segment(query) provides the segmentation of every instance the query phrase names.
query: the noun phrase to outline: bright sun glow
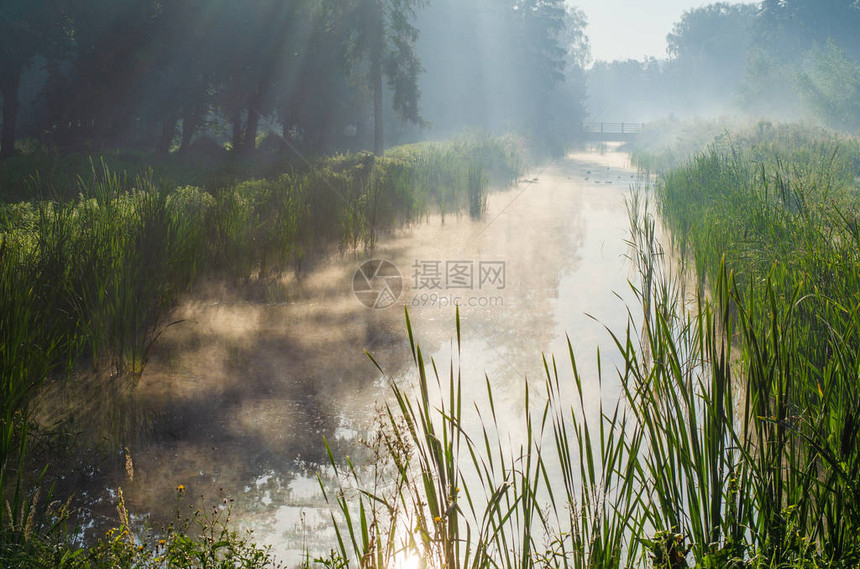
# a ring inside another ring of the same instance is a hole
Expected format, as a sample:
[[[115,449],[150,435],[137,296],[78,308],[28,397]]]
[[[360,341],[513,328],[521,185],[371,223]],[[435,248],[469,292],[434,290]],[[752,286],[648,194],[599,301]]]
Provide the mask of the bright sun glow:
[[[395,562],[395,569],[421,569],[421,558],[417,555],[413,553],[408,553],[398,556]]]

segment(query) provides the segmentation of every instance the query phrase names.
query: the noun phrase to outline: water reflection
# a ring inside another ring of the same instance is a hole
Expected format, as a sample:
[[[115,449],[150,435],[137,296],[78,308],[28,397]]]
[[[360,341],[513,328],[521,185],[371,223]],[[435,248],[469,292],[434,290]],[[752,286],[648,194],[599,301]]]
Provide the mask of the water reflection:
[[[305,550],[327,552],[334,540],[315,477],[316,465],[326,462],[323,436],[332,442],[335,453],[348,454],[355,435],[371,423],[387,391],[386,381],[363,351],[370,351],[389,379],[407,384],[415,378],[402,309],[408,305],[419,344],[444,367],[456,351],[453,299],[461,301],[463,397],[484,401],[486,375],[493,386],[497,412],[508,426],[521,423],[523,382],[543,385],[543,352],[567,356],[566,334],[570,334],[583,378],[596,378],[595,347],[610,343],[603,326],[622,331],[626,323],[630,271],[625,240],[628,230],[624,198],[637,177],[623,152],[575,153],[532,175],[518,187],[489,196],[486,218],[433,217],[382,240],[371,256],[391,261],[400,269],[405,287],[399,300],[386,310],[367,309],[352,294],[353,275],[364,257],[335,260],[298,279],[292,276],[257,302],[238,298],[214,285],[178,308],[175,317],[186,322],[165,332],[139,386],[140,401],[154,417],[152,440],[133,449],[134,481],[118,473],[112,483],[123,486],[127,503],[136,510],[168,517],[175,509],[175,487],[183,483],[190,496],[215,496],[224,491],[235,497],[235,517],[256,529],[256,538],[273,543],[284,561],[297,562]],[[502,264],[505,281],[481,282],[480,268],[497,269]],[[425,278],[437,266],[443,279],[431,288]],[[596,380],[584,386],[591,401],[599,394]],[[449,283],[448,266],[461,267]],[[602,363],[611,369],[612,357]]]

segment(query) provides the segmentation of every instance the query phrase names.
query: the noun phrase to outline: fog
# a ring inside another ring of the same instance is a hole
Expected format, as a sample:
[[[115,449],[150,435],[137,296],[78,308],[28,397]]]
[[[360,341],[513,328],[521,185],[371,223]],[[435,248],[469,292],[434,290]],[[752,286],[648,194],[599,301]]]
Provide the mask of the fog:
[[[668,48],[665,57],[640,60],[595,61],[588,71],[588,111],[592,116],[631,117],[645,121],[668,117],[705,117],[728,116],[750,119],[805,120],[846,132],[856,132],[859,125],[856,92],[860,46],[849,27],[858,23],[858,10],[847,1],[825,5],[808,2],[765,2],[744,4],[716,3],[684,12],[667,35]]]
[[[422,31],[416,48],[425,69],[419,84],[422,96],[422,111],[430,124],[424,134],[443,138],[469,127],[496,133],[517,132],[545,143],[550,151],[557,151],[569,141],[577,125],[584,117],[584,88],[582,64],[587,57],[588,46],[584,34],[582,14],[559,3],[507,3],[490,0],[439,0],[418,13],[417,26]]]
[[[654,179],[630,162],[631,137],[588,144],[581,123],[646,123],[643,132],[659,135],[682,120],[723,118],[708,135],[737,122],[796,119],[852,135],[860,131],[860,12],[857,1],[782,0],[740,4],[716,3],[677,14],[663,57],[602,62],[589,54],[589,14],[562,0],[84,0],[72,3],[20,0],[5,3],[0,14],[0,91],[3,119],[0,147],[0,262],[9,243],[18,249],[5,284],[41,278],[53,268],[71,283],[52,289],[50,279],[3,290],[51,297],[39,306],[73,330],[74,357],[38,377],[48,388],[22,390],[47,443],[37,449],[79,449],[53,477],[62,496],[75,495],[89,539],[113,513],[120,485],[132,510],[163,520],[173,515],[176,487],[206,497],[223,492],[237,497],[236,514],[294,562],[302,555],[305,511],[321,552],[331,540],[325,503],[312,480],[329,459],[324,436],[339,457],[361,452],[359,435],[373,431],[392,384],[414,388],[416,372],[402,309],[412,310],[415,333],[435,365],[462,365],[473,426],[487,384],[494,385],[508,442],[522,434],[524,388],[543,389],[544,354],[565,353],[570,337],[585,381],[583,406],[592,411],[618,398],[620,386],[600,371],[623,365],[617,354],[595,355],[613,340],[604,328],[635,330],[626,198],[631,190],[648,192]],[[504,265],[509,280],[491,295],[472,286],[463,297],[422,292],[417,272],[422,264]],[[368,308],[353,288],[360,263],[383,258],[401,269],[405,292],[388,311]],[[151,341],[131,372],[109,367],[111,342],[89,349],[124,315],[132,336],[148,324]],[[151,282],[155,307],[116,301],[129,315],[110,314],[113,288],[89,286],[105,273],[139,293],[150,262],[175,282]],[[463,139],[479,150],[461,163],[446,159],[470,147],[451,144],[428,160],[430,173],[419,179],[420,154],[399,146]],[[34,228],[60,211],[58,258],[38,258],[48,246]],[[195,242],[152,261],[134,243],[162,243],[175,233]],[[64,238],[101,236],[113,248],[65,250]],[[92,273],[70,275],[64,264],[120,250],[110,263],[95,258]],[[491,184],[485,159],[493,151],[516,164]],[[463,352],[454,349],[454,309],[463,299]],[[92,320],[62,320],[88,302],[99,308]],[[169,218],[173,197],[194,220]],[[196,253],[216,260],[196,273]],[[447,209],[453,194],[477,200]],[[238,276],[245,256],[259,262]],[[9,344],[44,353],[16,337]],[[54,294],[72,299],[55,311]],[[269,251],[266,246],[284,256],[267,265]],[[103,157],[119,170],[112,178]]]
[[[11,46],[1,81],[8,141],[23,137],[57,149],[135,147],[166,152],[172,148],[186,151],[196,139],[211,138],[239,149],[269,132],[276,136],[265,148],[279,150],[278,135],[306,154],[375,147],[374,123],[383,124],[383,146],[431,138],[440,139],[467,128],[521,133],[549,152],[560,152],[571,140],[570,132],[583,119],[638,122],[669,116],[730,114],[811,119],[836,128],[856,129],[856,104],[848,94],[857,88],[856,10],[850,2],[818,7],[808,2],[748,4],[715,3],[679,14],[673,28],[666,30],[668,48],[665,57],[616,61],[592,61],[588,46],[588,14],[557,0],[437,0],[426,5],[414,2],[386,4],[355,0],[336,10],[325,3],[208,3],[205,9],[189,1],[168,5],[117,3],[104,12],[95,0],[38,20],[34,38],[12,26],[6,40]],[[70,39],[62,26],[63,17],[86,23]],[[384,32],[375,32],[374,12],[382,18]],[[22,21],[31,17],[23,6],[15,13]],[[375,107],[374,93],[379,91],[383,101]]]

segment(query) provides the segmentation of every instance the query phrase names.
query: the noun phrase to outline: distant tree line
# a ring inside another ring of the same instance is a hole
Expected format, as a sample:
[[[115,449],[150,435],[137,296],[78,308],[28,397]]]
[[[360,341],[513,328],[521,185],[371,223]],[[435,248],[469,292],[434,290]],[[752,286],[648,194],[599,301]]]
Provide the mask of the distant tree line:
[[[584,117],[585,86],[584,67],[589,57],[589,46],[585,31],[586,21],[582,12],[559,0],[434,0],[418,15],[424,41],[417,46],[426,71],[421,85],[424,110],[435,135],[447,135],[467,125],[479,126],[491,131],[518,131],[554,154],[560,152],[570,143],[578,124]]]
[[[648,119],[670,114],[683,115],[739,111],[754,115],[793,117],[812,115],[828,126],[851,132],[860,131],[860,3],[853,0],[767,0],[754,4],[717,3],[686,11],[667,36],[667,58],[596,63],[589,71],[590,111],[621,115],[633,120]]]
[[[382,152],[388,130],[395,136],[416,137],[418,130],[449,122],[446,116],[422,113],[421,90],[428,87],[437,98],[457,97],[453,105],[458,109],[498,106],[510,126],[542,131],[553,123],[552,102],[560,102],[580,114],[584,88],[579,80],[579,99],[571,106],[561,87],[582,68],[568,62],[572,38],[579,41],[575,50],[588,49],[581,32],[585,22],[559,0],[441,0],[432,12],[423,0],[76,0],[0,0],[0,96],[2,100],[1,158],[13,155],[18,137],[36,137],[41,144],[65,151],[126,147],[186,153],[200,132],[212,135],[239,153],[255,150],[261,131],[277,131],[283,139],[313,152],[364,146]],[[449,68],[435,69],[425,77],[422,55],[440,52],[450,55],[433,61],[464,70],[457,92],[441,93],[433,87],[448,80]],[[497,35],[487,38],[494,53],[479,49],[475,35],[457,36],[465,25],[472,34],[483,27]],[[493,128],[505,121],[475,113],[460,125]],[[503,82],[510,97],[501,97],[494,84]],[[434,31],[427,40],[421,40],[421,26]],[[486,58],[506,63],[491,71]],[[478,77],[489,89],[471,89]],[[431,101],[431,110],[441,112],[443,107]]]

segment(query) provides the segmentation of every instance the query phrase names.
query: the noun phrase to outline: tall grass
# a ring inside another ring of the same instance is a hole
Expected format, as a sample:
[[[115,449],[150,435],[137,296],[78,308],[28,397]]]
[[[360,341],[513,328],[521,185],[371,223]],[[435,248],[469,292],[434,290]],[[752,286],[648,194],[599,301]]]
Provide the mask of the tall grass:
[[[723,264],[712,283],[697,295],[692,309],[657,240],[656,222],[646,203],[635,197],[631,202],[631,256],[639,276],[634,288],[638,301],[626,330],[609,333],[623,363],[613,371],[623,394],[618,401],[588,400],[583,387],[587,381],[612,382],[599,365],[596,379],[581,377],[570,343],[567,365],[546,357],[544,388],[538,391],[524,383],[523,421],[518,432],[509,437],[510,419],[497,415],[491,379],[486,378],[486,401],[471,411],[481,420],[478,430],[470,431],[469,406],[462,396],[463,375],[459,368],[462,334],[456,313],[456,356],[444,367],[424,356],[407,315],[406,325],[417,378],[415,393],[392,383],[392,398],[383,413],[379,432],[368,442],[375,460],[364,466],[328,453],[339,484],[321,487],[331,504],[337,539],[331,554],[305,563],[331,567],[547,567],[751,567],[854,567],[858,561],[857,507],[856,381],[846,381],[851,352],[846,351],[827,368],[819,371],[797,354],[804,328],[796,318],[797,297],[790,297],[780,306],[773,279],[763,281],[772,309],[765,320],[751,307],[747,290]],[[796,398],[796,384],[814,380],[820,401],[809,401],[815,412],[806,414]],[[122,545],[144,568],[157,562]],[[106,541],[92,551],[114,547]]]
[[[597,377],[581,377],[570,343],[567,364],[547,356],[542,390],[525,383],[519,436],[506,437],[511,420],[497,415],[491,379],[485,377],[486,401],[472,410],[462,395],[463,378],[459,312],[456,316],[456,354],[447,366],[426,358],[406,317],[417,386],[414,392],[391,382],[392,395],[370,445],[375,459],[365,466],[328,454],[338,482],[323,488],[336,529],[336,544],[330,555],[315,562],[324,566],[469,568],[596,567],[856,567],[860,561],[860,317],[857,246],[857,146],[853,142],[781,127],[710,151],[665,175],[657,190],[661,217],[673,232],[673,252],[693,260],[699,282],[691,303],[681,282],[686,278],[661,248],[651,206],[639,195],[629,201],[631,258],[639,278],[632,284],[637,300],[626,329],[608,332],[621,363],[612,373],[599,366]],[[622,396],[617,400],[586,398],[585,382],[619,383]],[[17,255],[36,247],[19,235],[9,248]],[[250,224],[240,220],[224,226],[224,238]],[[470,414],[479,418],[479,429],[470,431]],[[365,212],[392,202],[390,193],[374,206]]]
[[[860,154],[857,141],[796,127],[763,128],[725,148],[713,147],[682,167],[667,173],[658,189],[663,214],[683,254],[691,254],[706,290],[719,292],[726,274],[732,274],[731,302],[725,302],[736,322],[734,342],[738,350],[742,437],[732,445],[743,450],[737,494],[744,497],[744,487],[756,490],[746,500],[748,540],[764,562],[849,566],[858,563],[856,465],[860,451],[856,422],[860,406],[856,373],[860,346],[860,287],[857,250],[857,179]]]
[[[537,396],[525,386],[521,445],[509,446],[499,427],[489,377],[484,415],[477,431],[466,430],[461,395],[462,376],[455,364],[460,354],[442,369],[411,342],[419,386],[414,396],[393,384],[394,401],[386,410],[380,455],[394,474],[374,476],[332,456],[333,467],[349,473],[349,481],[328,492],[339,539],[328,565],[390,566],[413,554],[432,567],[720,567],[854,567],[860,560],[858,529],[858,412],[856,300],[840,301],[786,287],[789,270],[756,273],[748,266],[735,272],[728,253],[701,281],[691,306],[679,275],[658,242],[655,219],[638,196],[630,202],[632,258],[639,277],[634,289],[638,302],[626,331],[609,331],[624,364],[616,370],[623,394],[618,402],[587,401],[583,396],[583,381],[605,382],[602,370],[596,378],[581,378],[571,348],[565,381],[554,358],[546,361],[545,389]],[[804,304],[816,299],[832,306],[827,320],[806,313]],[[661,192],[664,215],[671,220],[670,204]],[[818,247],[842,245],[839,239],[817,242]],[[751,212],[734,204],[725,212]],[[827,172],[838,172],[830,158]],[[461,341],[458,314],[456,342]]]
[[[18,527],[32,480],[26,480],[25,456],[39,397],[49,383],[74,377],[74,390],[98,417],[87,416],[87,425],[107,421],[113,433],[88,433],[121,448],[136,436],[140,421],[134,411],[133,392],[147,362],[153,344],[168,325],[170,309],[204,277],[223,279],[238,285],[306,267],[309,261],[338,249],[342,251],[373,246],[380,234],[434,210],[455,211],[465,210],[477,189],[464,172],[494,171],[513,157],[512,145],[478,139],[456,142],[456,151],[439,144],[416,145],[381,158],[368,154],[333,156],[307,170],[207,190],[195,187],[170,188],[156,181],[151,171],[131,178],[101,163],[92,163],[88,176],[77,178],[77,198],[0,204],[0,412],[0,500],[11,500],[9,507],[0,507],[0,544]],[[444,196],[421,181],[453,171]],[[482,176],[477,192],[484,193]]]
[[[571,357],[579,406],[568,408],[563,399],[560,375],[555,360],[546,360],[545,398],[543,405],[533,409],[529,388],[525,386],[523,441],[508,445],[496,413],[491,382],[486,379],[487,397],[480,431],[468,433],[464,427],[463,376],[453,363],[441,373],[435,361],[425,361],[421,347],[410,341],[418,376],[418,392],[413,396],[392,382],[393,402],[386,408],[370,469],[361,469],[348,460],[341,462],[329,453],[334,471],[343,473],[341,485],[333,489],[321,487],[335,508],[331,516],[337,532],[338,546],[324,562],[331,565],[355,564],[378,568],[408,564],[412,557],[428,567],[617,567],[634,555],[638,544],[629,540],[638,521],[627,516],[642,505],[636,477],[624,470],[638,451],[641,435],[626,431],[628,416],[617,404],[611,416],[601,414],[596,426],[589,419],[581,381]],[[457,317],[457,361],[461,339],[458,312]],[[407,313],[408,335],[414,337]],[[561,473],[561,480],[551,479],[551,473]],[[596,428],[600,439],[591,439]]]
[[[494,147],[501,163],[509,158],[504,146],[478,140],[450,148],[433,144],[393,150],[390,157],[378,158],[370,154],[336,156],[325,160],[309,172],[284,174],[274,179],[247,182],[210,191],[192,187],[171,189],[157,183],[150,174],[130,179],[101,163],[93,164],[89,178],[80,180],[77,200],[26,202],[0,205],[0,260],[3,270],[1,284],[10,292],[2,298],[3,333],[11,335],[4,344],[3,383],[11,409],[46,376],[46,362],[84,357],[96,370],[108,370],[112,376],[135,378],[143,371],[152,343],[167,324],[165,317],[171,307],[203,274],[239,283],[265,278],[299,267],[310,258],[326,254],[333,248],[348,250],[373,245],[380,234],[434,209],[465,209],[480,210],[484,188],[481,170],[498,164],[480,162],[494,156],[486,148]],[[445,190],[426,184],[430,176],[451,176]],[[30,379],[11,379],[17,373]]]

